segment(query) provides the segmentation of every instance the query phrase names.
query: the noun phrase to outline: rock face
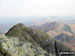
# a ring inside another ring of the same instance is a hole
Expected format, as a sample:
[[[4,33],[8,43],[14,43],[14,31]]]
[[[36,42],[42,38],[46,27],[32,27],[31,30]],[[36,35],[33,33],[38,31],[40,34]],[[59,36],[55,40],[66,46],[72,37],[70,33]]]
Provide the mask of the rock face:
[[[34,55],[41,56],[39,55],[44,56],[49,54],[39,46],[34,46],[29,42],[25,41],[27,42],[20,41],[18,38],[12,37],[9,38],[2,36],[0,38],[0,55],[3,56],[7,56],[5,55],[10,56],[36,56]]]
[[[30,29],[32,28],[27,28],[27,27],[20,23],[14,26],[4,35],[5,34],[0,34],[0,55],[3,56],[55,56],[55,53],[54,40],[49,37],[46,33],[38,30]],[[71,49],[69,48],[58,42],[57,41],[57,46],[60,51],[68,51]]]

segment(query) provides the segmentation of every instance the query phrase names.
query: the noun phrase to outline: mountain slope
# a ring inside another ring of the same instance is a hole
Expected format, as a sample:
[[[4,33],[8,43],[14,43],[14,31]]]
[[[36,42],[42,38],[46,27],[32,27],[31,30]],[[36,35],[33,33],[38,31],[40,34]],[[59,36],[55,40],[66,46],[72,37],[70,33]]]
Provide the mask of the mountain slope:
[[[22,41],[26,41],[26,40],[30,42],[32,42],[32,44],[37,45],[35,41],[31,38],[29,34],[25,31],[22,29],[27,28],[22,24],[20,23],[16,25],[11,28],[6,34],[8,36],[17,37]]]
[[[55,54],[55,48],[54,48],[54,40],[49,37],[46,33],[38,30],[34,30],[35,29],[27,28],[27,27],[24,27],[24,25],[23,26],[20,26],[21,24],[18,24],[14,26],[6,33],[6,36],[10,37],[10,36],[13,36],[13,37],[18,37],[21,41],[28,41],[31,43],[35,46],[37,45],[37,46],[41,46],[43,49],[46,50],[48,53]],[[61,45],[59,46],[59,49],[61,49],[61,51],[68,51],[68,50],[71,50],[68,47],[64,46],[64,45],[60,44],[59,45]],[[63,47],[66,47],[63,49]],[[22,38],[22,40],[21,39]],[[60,47],[60,46],[62,46]],[[24,27],[24,28],[23,27]]]
[[[59,36],[62,40],[63,38],[65,39],[65,41],[64,45],[65,43],[70,44],[71,44],[72,48],[73,46],[73,51],[75,47],[72,45],[75,45],[73,42],[72,44],[72,40],[74,43],[75,40],[72,39],[75,39],[74,36],[75,38],[75,29],[74,31],[75,27],[75,24],[65,24],[57,22],[49,22],[51,23],[46,23],[40,26],[33,26],[30,28],[34,29],[41,30],[47,33],[50,37],[51,38],[55,39],[56,36]],[[74,38],[70,39],[70,43],[68,43],[67,42],[66,38],[64,38],[65,36],[63,37],[62,38],[61,33],[62,35],[66,34],[65,35],[69,37],[73,37]],[[63,41],[59,39],[61,42]],[[70,46],[69,45],[69,47],[70,47]],[[62,34],[62,33],[63,33],[63,34]]]
[[[74,52],[75,50],[75,46],[74,48],[75,44],[75,37],[73,36],[69,36],[63,33],[59,34],[59,35],[54,37],[54,39],[55,39],[65,44],[65,45],[70,47],[70,49],[71,47]]]

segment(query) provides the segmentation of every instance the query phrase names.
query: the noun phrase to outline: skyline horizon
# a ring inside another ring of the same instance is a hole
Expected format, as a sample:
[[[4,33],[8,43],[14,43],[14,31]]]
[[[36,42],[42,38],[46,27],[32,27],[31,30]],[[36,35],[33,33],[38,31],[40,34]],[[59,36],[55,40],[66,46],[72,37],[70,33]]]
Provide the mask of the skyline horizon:
[[[43,20],[54,20],[59,21],[63,21],[67,20],[68,21],[72,20],[73,21],[74,20],[75,22],[75,16],[71,17],[73,16],[69,17],[71,16],[66,17],[68,16],[64,17],[53,16],[45,17],[37,16],[33,16],[31,17],[21,17],[23,18],[19,17],[21,18],[17,17],[15,17],[11,18],[13,17],[9,18],[0,18],[0,23],[22,23],[20,22],[25,23],[26,23],[26,24],[38,21]]]

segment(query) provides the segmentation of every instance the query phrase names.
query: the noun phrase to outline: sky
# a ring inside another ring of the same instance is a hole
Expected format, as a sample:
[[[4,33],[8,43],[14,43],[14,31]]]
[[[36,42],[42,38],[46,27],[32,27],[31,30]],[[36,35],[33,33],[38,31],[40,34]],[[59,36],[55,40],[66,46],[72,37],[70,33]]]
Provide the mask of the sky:
[[[4,18],[13,17],[19,17],[32,16],[75,16],[75,0],[0,0],[0,18]]]

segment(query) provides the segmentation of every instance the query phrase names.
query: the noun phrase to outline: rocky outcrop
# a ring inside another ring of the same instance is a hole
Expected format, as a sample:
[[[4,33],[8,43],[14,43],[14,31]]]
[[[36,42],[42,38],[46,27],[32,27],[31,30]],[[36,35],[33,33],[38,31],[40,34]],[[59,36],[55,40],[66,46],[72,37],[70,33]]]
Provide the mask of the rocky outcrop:
[[[10,37],[4,37],[4,35],[2,36],[0,36],[0,55],[3,56],[44,56],[49,54],[39,46],[34,46],[29,42],[25,41],[27,42],[20,41],[18,38],[12,37],[8,38]]]

